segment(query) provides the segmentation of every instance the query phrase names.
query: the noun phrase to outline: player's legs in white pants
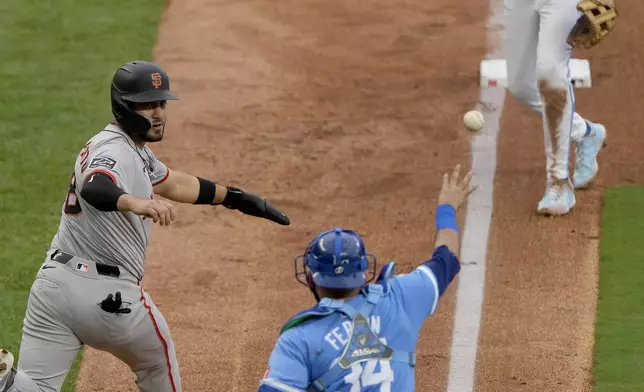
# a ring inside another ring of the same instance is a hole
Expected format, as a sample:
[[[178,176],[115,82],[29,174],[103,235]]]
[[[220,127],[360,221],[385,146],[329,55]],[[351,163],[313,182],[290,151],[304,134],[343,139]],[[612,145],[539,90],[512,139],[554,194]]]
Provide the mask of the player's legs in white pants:
[[[571,58],[572,48],[566,41],[569,33],[580,14],[575,10],[577,0],[544,0],[539,12],[540,16],[539,31],[539,42],[537,50],[537,75],[540,91],[545,102],[543,113],[544,132],[554,144],[553,159],[548,164],[552,177],[559,180],[569,178],[570,139],[580,140],[585,134],[588,127],[583,118],[578,115],[575,124],[574,92],[570,77],[569,62]]]
[[[572,49],[566,41],[569,32],[579,16],[575,8],[576,0],[506,0],[506,20],[505,53],[508,75],[508,89],[517,99],[528,105],[542,117],[545,145],[547,182],[569,179],[570,139],[580,143],[589,130],[589,126],[585,120],[574,111],[574,94],[570,78],[568,65]]]

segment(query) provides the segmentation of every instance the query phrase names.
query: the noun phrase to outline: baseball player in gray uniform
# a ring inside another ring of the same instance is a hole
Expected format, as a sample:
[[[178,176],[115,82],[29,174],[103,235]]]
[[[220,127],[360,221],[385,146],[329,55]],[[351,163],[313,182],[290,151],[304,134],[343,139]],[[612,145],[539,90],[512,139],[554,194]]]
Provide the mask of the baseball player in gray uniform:
[[[168,169],[145,144],[162,140],[166,121],[166,101],[178,99],[170,90],[168,75],[158,65],[143,61],[134,61],[121,66],[113,77],[111,91],[113,122],[87,142],[78,155],[62,210],[60,225],[30,291],[24,322],[18,369],[13,369],[13,356],[5,350],[0,351],[0,392],[22,392],[59,391],[71,366],[83,344],[111,353],[128,365],[136,375],[136,384],[141,392],[177,392],[182,390],[179,368],[171,335],[166,321],[150,297],[141,287],[152,224],[169,225],[176,217],[171,203],[155,198],[157,194],[171,201],[204,205],[222,205],[230,209],[285,225],[291,224],[289,218],[277,208],[261,197],[230,186],[223,186],[207,179]]]

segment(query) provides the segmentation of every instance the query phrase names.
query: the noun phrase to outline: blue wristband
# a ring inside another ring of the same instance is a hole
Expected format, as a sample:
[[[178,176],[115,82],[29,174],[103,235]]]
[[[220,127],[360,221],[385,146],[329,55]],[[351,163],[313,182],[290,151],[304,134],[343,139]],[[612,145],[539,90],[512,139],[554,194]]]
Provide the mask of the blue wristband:
[[[438,231],[444,229],[452,229],[458,232],[458,227],[456,219],[456,212],[453,206],[449,204],[442,204],[437,207],[436,212],[436,230]]]

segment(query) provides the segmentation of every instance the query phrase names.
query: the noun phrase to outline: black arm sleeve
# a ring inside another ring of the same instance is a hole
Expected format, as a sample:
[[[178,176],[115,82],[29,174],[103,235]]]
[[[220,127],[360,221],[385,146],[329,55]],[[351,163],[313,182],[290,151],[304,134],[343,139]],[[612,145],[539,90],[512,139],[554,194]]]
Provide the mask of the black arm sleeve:
[[[89,204],[101,211],[117,211],[117,203],[120,196],[126,193],[114,183],[110,177],[104,173],[96,172],[98,173],[93,173],[87,178],[85,180],[80,196]]]
[[[202,204],[212,204],[215,197],[216,191],[216,183],[207,179],[201,177],[197,177],[199,181],[200,187],[199,193],[197,199],[193,204],[197,205]]]

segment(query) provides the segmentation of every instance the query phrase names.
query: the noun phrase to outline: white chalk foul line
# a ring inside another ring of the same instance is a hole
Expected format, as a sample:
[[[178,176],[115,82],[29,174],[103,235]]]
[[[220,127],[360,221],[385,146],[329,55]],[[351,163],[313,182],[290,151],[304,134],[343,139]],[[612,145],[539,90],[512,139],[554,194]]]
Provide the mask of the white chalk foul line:
[[[472,146],[472,168],[474,181],[480,188],[469,197],[461,247],[461,261],[463,265],[459,277],[453,331],[447,392],[473,392],[475,385],[476,364],[479,334],[482,315],[488,238],[493,206],[493,187],[496,168],[497,142],[506,89],[501,88],[481,89],[480,101],[485,118],[485,125],[478,135],[473,137]],[[503,1],[491,0],[491,15],[487,25],[489,46],[496,48],[488,55],[488,59],[501,58],[501,38],[503,27]]]

